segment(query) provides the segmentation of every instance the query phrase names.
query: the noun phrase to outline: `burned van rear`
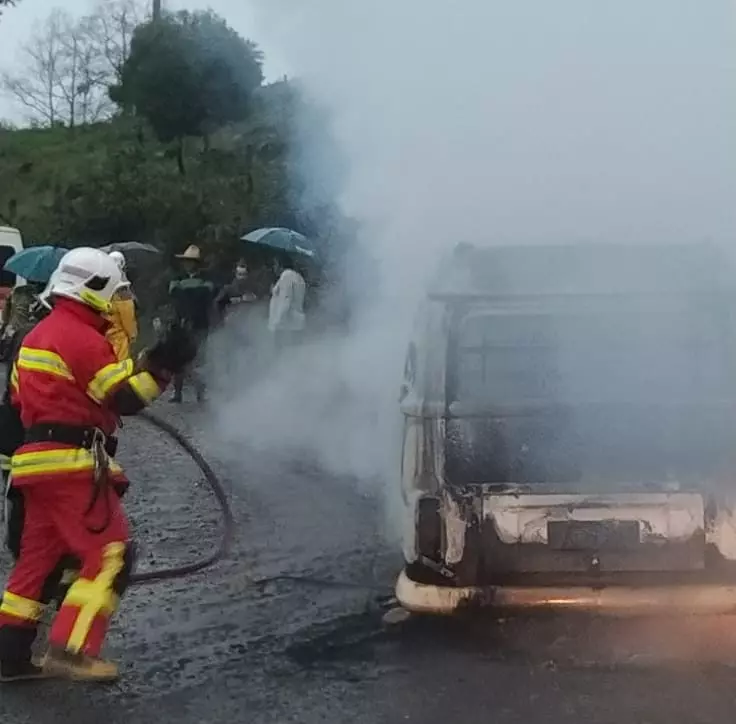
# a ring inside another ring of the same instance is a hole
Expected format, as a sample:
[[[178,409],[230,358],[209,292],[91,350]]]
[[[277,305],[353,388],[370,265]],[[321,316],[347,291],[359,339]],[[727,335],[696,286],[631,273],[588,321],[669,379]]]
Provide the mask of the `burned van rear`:
[[[736,520],[731,512],[736,500],[736,297],[728,260],[715,248],[575,246],[464,250],[429,297],[408,358],[402,405],[405,421],[402,485],[407,508],[406,569],[396,590],[407,608],[443,612],[467,605],[553,605],[634,610],[642,605],[693,605],[687,595],[710,606],[736,605],[736,565]]]

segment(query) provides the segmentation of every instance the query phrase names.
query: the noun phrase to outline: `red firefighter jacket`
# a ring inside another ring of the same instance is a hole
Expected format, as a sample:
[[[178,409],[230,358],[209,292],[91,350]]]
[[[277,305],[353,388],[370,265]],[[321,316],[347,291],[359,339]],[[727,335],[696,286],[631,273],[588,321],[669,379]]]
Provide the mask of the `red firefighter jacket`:
[[[11,379],[11,401],[18,408],[24,428],[46,423],[98,428],[107,436],[114,434],[119,422],[121,391],[136,399],[139,409],[158,398],[167,383],[146,371],[136,371],[133,359],[118,360],[104,334],[107,323],[101,316],[82,304],[62,298],[56,301],[53,311],[33,328],[24,339],[14,364]],[[91,451],[55,442],[36,442],[22,445],[11,458],[11,472],[14,485],[19,486],[60,479],[67,481],[90,481],[94,473],[94,458]],[[123,471],[114,460],[109,460],[109,473],[114,482],[125,482]]]

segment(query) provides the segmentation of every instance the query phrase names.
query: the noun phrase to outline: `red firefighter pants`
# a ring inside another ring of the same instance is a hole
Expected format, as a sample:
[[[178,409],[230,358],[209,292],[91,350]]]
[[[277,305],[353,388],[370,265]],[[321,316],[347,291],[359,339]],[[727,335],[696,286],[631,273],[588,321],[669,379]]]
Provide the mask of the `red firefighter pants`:
[[[128,577],[130,565],[128,523],[119,498],[111,488],[101,494],[93,509],[87,513],[92,493],[92,483],[64,482],[58,478],[21,487],[25,504],[25,521],[22,535],[20,555],[10,575],[0,608],[0,626],[21,627],[35,627],[42,611],[40,600],[44,582],[63,554],[72,554],[82,562],[79,577],[71,586],[53,623],[49,638],[50,643],[75,653],[79,652],[94,656],[99,655],[111,614],[116,610],[123,580]]]

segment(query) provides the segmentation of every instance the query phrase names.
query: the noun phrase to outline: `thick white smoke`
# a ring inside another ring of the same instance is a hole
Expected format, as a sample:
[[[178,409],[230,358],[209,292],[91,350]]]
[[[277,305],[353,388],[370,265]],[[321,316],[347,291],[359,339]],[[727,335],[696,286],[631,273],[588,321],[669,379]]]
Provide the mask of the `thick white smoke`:
[[[369,2],[334,0],[265,0],[257,5],[263,33],[284,55],[314,96],[333,111],[339,139],[351,162],[352,176],[343,198],[346,211],[386,224],[383,237],[374,241],[384,258],[416,264],[416,254],[444,241],[465,236],[490,241],[597,239],[654,241],[699,240],[706,236],[729,238],[734,230],[736,92],[732,81],[735,73],[736,7],[727,0],[699,3],[688,0],[628,0],[603,6],[580,0],[461,0],[376,0]],[[403,237],[395,244],[390,233]]]
[[[349,163],[349,177],[339,200],[344,212],[362,221],[361,240],[379,261],[381,280],[350,339],[321,342],[272,372],[266,382],[232,400],[219,419],[218,431],[231,440],[274,450],[305,449],[336,470],[394,482],[398,471],[394,419],[409,321],[441,249],[463,240],[481,244],[580,241],[688,242],[706,239],[731,240],[736,229],[736,16],[731,0],[623,0],[613,3],[565,0],[252,0],[256,25],[249,34],[277,52],[314,98],[332,113],[337,140]],[[311,149],[309,174],[320,179],[319,149]],[[215,9],[228,15],[224,0]]]

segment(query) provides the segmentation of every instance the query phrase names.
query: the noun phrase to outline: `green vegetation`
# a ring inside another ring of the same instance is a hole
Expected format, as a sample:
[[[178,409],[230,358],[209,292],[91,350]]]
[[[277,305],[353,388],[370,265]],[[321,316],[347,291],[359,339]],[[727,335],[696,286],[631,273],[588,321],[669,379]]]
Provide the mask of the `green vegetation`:
[[[262,86],[261,54],[256,45],[240,36],[212,12],[165,14],[153,21],[139,0],[101,0],[91,14],[78,19],[56,9],[22,48],[25,62],[0,78],[3,89],[28,111],[30,128],[0,127],[0,222],[18,227],[27,243],[98,245],[112,241],[135,240],[153,243],[162,250],[163,268],[145,270],[158,283],[170,273],[170,256],[195,242],[203,249],[208,264],[223,273],[244,250],[240,235],[261,226],[288,226],[314,238],[321,250],[322,273],[339,255],[352,231],[332,205],[337,176],[321,175],[316,185],[303,170],[331,163],[334,173],[341,172],[329,140],[329,124],[316,108],[306,103],[289,80]],[[319,139],[320,154],[307,158],[299,138]]]
[[[102,243],[114,240],[138,239],[153,242],[168,252],[195,241],[207,249],[232,242],[248,229],[293,221],[288,166],[290,154],[289,129],[298,101],[287,81],[260,88],[254,96],[247,121],[224,127],[212,135],[206,148],[202,139],[184,138],[182,144],[188,174],[182,177],[176,165],[177,143],[162,143],[141,118],[123,115],[108,121],[70,129],[63,127],[0,130],[0,220],[20,228],[27,239],[35,243]]]
[[[185,136],[208,137],[215,130],[228,123],[241,121],[248,115],[254,90],[262,85],[261,54],[253,43],[245,40],[211,12],[181,13],[146,22],[137,27],[133,36],[129,56],[124,63],[119,84],[110,87],[110,97],[123,109],[147,119],[159,139],[164,142],[177,140],[180,152]],[[183,153],[177,155],[181,175],[185,173]]]
[[[27,244],[99,245],[115,241],[141,241],[155,244],[163,253],[132,264],[132,276],[141,304],[148,314],[166,302],[166,289],[175,267],[171,258],[194,242],[202,248],[208,269],[218,281],[225,281],[236,259],[245,254],[252,268],[269,265],[270,257],[240,242],[242,234],[262,226],[287,226],[312,237],[320,250],[319,263],[308,270],[311,281],[318,283],[324,299],[343,299],[337,268],[354,228],[336,210],[333,200],[343,171],[330,141],[329,120],[299,94],[296,85],[286,80],[263,86],[260,51],[211,12],[165,14],[153,20],[139,0],[102,0],[89,16],[77,18],[55,9],[22,48],[25,61],[0,77],[0,86],[27,110],[30,128],[0,127],[0,223],[19,227]]]

